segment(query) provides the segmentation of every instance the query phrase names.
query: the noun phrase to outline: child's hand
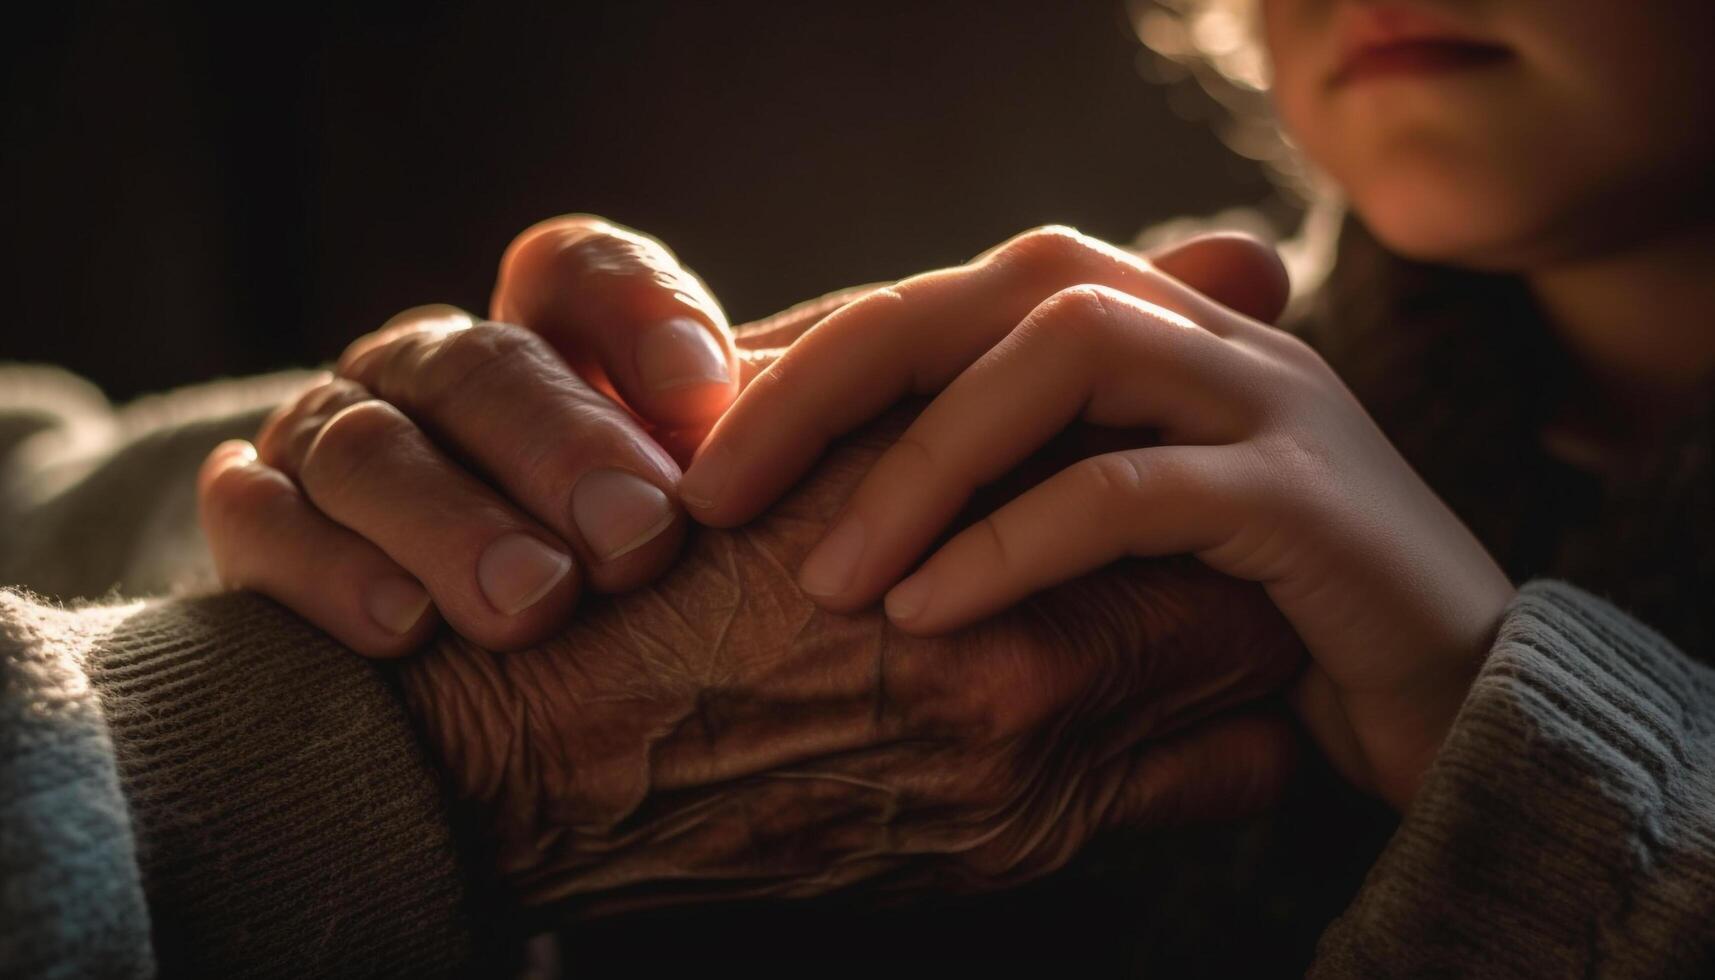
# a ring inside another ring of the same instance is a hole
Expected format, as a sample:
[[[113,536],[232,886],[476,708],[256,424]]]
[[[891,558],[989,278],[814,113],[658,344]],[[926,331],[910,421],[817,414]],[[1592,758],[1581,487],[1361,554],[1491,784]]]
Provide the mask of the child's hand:
[[[830,610],[856,610],[883,596],[893,623],[918,636],[950,631],[1121,556],[1192,553],[1222,573],[1263,583],[1316,661],[1295,693],[1311,732],[1348,775],[1403,806],[1438,749],[1514,588],[1472,535],[1417,477],[1323,360],[1295,337],[1267,325],[1285,302],[1285,275],[1271,249],[1234,235],[1198,238],[1147,261],[1065,229],[1043,229],[1019,236],[965,266],[928,273],[876,292],[821,321],[750,385],[717,424],[681,483],[681,497],[703,522],[723,527],[749,520],[797,479],[829,442],[909,394],[942,393],[871,470],[800,571],[800,585]],[[1134,448],[1090,457],[1065,469],[949,540],[902,582],[979,486],[996,479],[1074,420],[1137,431]]]
[[[267,593],[362,653],[388,656],[414,650],[426,640],[440,613],[460,634],[494,649],[518,648],[561,627],[583,587],[615,592],[640,585],[666,569],[677,553],[687,523],[675,497],[680,463],[738,391],[741,365],[720,306],[659,242],[595,219],[577,216],[542,223],[519,236],[503,258],[488,324],[450,307],[409,310],[349,347],[332,377],[271,415],[255,441],[224,443],[205,462],[199,483],[202,518],[223,582]]]

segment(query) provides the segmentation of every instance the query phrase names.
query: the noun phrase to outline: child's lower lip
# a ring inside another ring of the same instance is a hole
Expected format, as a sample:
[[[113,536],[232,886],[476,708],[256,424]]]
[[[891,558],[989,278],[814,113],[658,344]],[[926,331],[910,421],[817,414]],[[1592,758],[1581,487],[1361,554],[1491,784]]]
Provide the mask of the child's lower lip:
[[[1511,53],[1506,48],[1463,41],[1437,40],[1415,40],[1368,47],[1354,53],[1343,63],[1330,80],[1330,86],[1338,87],[1360,81],[1391,76],[1416,76],[1446,73],[1491,66],[1510,59]]]

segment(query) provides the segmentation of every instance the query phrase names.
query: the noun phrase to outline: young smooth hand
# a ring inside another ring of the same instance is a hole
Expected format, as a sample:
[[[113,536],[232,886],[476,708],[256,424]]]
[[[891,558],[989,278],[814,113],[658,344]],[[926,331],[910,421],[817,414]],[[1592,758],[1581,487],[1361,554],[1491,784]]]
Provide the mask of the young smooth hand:
[[[1271,326],[1288,294],[1284,271],[1272,250],[1246,237],[1208,235],[1145,259],[1061,227],[1019,235],[964,266],[927,273],[871,293],[822,320],[752,381],[719,421],[680,484],[681,498],[699,521],[722,527],[747,522],[798,479],[831,441],[910,394],[937,396],[852,492],[831,529],[799,568],[799,585],[831,611],[857,611],[883,597],[890,621],[909,634],[931,637],[971,624],[1040,590],[1125,556],[1193,554],[1217,571],[1262,584],[1315,659],[1294,694],[1300,716],[1347,776],[1401,806],[1409,801],[1461,703],[1514,588],[1474,537],[1412,471],[1325,362],[1295,336]],[[1078,421],[1134,432],[1131,446],[1082,458],[934,548],[975,490],[1006,473],[1066,426]]]

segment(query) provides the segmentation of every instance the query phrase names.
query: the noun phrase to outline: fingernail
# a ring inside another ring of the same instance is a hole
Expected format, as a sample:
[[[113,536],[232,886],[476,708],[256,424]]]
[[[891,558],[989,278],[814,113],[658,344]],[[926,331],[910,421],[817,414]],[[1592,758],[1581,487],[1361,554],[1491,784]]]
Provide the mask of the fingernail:
[[[373,621],[383,629],[394,635],[404,635],[418,623],[429,606],[430,598],[426,591],[414,581],[400,577],[388,577],[370,586],[366,599],[366,608]]]
[[[674,511],[667,497],[659,488],[631,473],[617,469],[605,468],[590,471],[580,478],[573,490],[572,509],[574,521],[588,544],[603,561],[609,561],[637,549],[663,532],[674,520]]]
[[[706,509],[712,507],[725,487],[730,475],[731,465],[730,455],[724,447],[716,446],[699,455],[681,480],[679,494],[681,500],[697,508]]]
[[[640,377],[652,390],[663,391],[694,384],[727,383],[730,379],[726,356],[706,326],[689,317],[678,317],[663,321],[646,330],[638,340],[635,352],[636,364]]]
[[[502,614],[513,615],[535,604],[566,576],[573,564],[570,557],[551,548],[533,537],[520,533],[510,533],[492,542],[479,559],[477,574],[480,588],[492,606]]]
[[[801,567],[799,577],[800,588],[808,594],[820,596],[834,595],[845,590],[852,579],[865,542],[863,522],[856,515],[848,515],[814,548]]]
[[[894,587],[884,598],[884,609],[890,620],[908,620],[920,613],[926,605],[931,589],[931,584],[926,576],[920,574],[909,577]]]

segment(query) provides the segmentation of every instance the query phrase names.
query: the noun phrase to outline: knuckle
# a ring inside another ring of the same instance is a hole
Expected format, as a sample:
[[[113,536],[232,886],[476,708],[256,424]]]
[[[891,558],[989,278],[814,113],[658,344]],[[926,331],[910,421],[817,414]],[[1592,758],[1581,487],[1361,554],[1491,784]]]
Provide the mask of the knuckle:
[[[432,304],[408,309],[392,316],[380,327],[353,340],[342,353],[337,363],[338,373],[348,377],[364,378],[385,367],[400,353],[435,337],[470,326],[476,321],[470,314],[446,304]]]
[[[1058,696],[1063,694],[1051,672],[1044,669],[1041,657],[1021,646],[1014,646],[998,656],[991,657],[980,682],[967,678],[968,689],[962,690],[952,717],[956,727],[963,729],[967,737],[980,744],[1005,745],[1037,729],[1064,703]]]
[[[1115,454],[1121,462],[1130,468],[1133,491],[1139,495],[1150,492],[1165,496],[1185,498],[1193,495],[1209,507],[1218,507],[1227,488],[1212,479],[1208,471],[1177,453],[1128,453]]]
[[[1044,331],[1052,335],[1054,343],[1072,342],[1088,346],[1100,345],[1110,339],[1114,328],[1113,297],[1106,288],[1094,285],[1077,285],[1058,291],[1038,306],[1031,319],[1034,323],[1033,332]]]
[[[547,452],[537,452],[531,443],[518,443],[520,449],[530,448],[509,456],[519,486],[530,489],[538,499],[550,500],[563,494],[594,466],[626,466],[628,461],[644,455],[636,448],[647,435],[635,431],[628,416],[593,402],[568,406],[562,437],[554,439]]]
[[[1005,243],[996,254],[1001,261],[1022,271],[1027,275],[1046,278],[1062,278],[1087,264],[1094,250],[1088,239],[1074,229],[1061,225],[1048,225],[1026,231]]]
[[[399,375],[389,387],[412,405],[428,408],[472,395],[492,376],[503,371],[524,372],[542,361],[545,344],[536,334],[520,326],[485,321],[451,332],[425,343],[414,357],[401,358]]]
[[[349,406],[371,398],[369,391],[361,385],[348,379],[336,378],[303,392],[295,401],[280,407],[266,419],[255,441],[259,457],[270,465],[291,470],[303,457],[311,440],[328,418]]]
[[[394,353],[400,343],[429,329],[429,323],[419,319],[404,320],[405,314],[398,314],[391,318],[379,328],[364,334],[351,341],[342,352],[337,363],[338,373],[345,376],[354,376]]]
[[[314,435],[304,455],[299,478],[307,490],[347,487],[357,481],[364,468],[372,465],[411,431],[411,423],[394,407],[384,402],[371,399],[344,408],[327,420]]]
[[[471,314],[459,307],[444,303],[428,303],[407,308],[389,318],[369,336],[385,337],[396,332],[427,327],[443,327],[449,324],[468,324],[474,320]]]
[[[939,478],[958,478],[962,476],[956,469],[947,466],[941,454],[925,440],[907,431],[886,451],[895,458],[894,465],[902,468],[894,472],[915,473],[926,479],[932,474]]]
[[[363,385],[337,377],[326,384],[305,392],[289,410],[275,419],[256,438],[256,451],[262,461],[289,472],[299,468],[316,435],[332,416],[373,397]]]
[[[284,439],[285,430],[299,417],[297,400],[282,403],[274,409],[264,418],[253,440],[260,458],[271,462],[278,459],[278,449]]]
[[[1301,369],[1319,370],[1326,367],[1326,363],[1321,354],[1299,335],[1288,330],[1270,328],[1264,331],[1260,335],[1271,351],[1279,360],[1291,366]]]
[[[1111,453],[1084,459],[1075,465],[1074,474],[1092,500],[1101,501],[1115,500],[1124,501],[1133,499],[1141,493],[1143,485],[1143,473],[1136,460],[1126,453]]]
[[[330,415],[342,408],[370,397],[368,390],[353,380],[342,378],[335,378],[303,394],[298,401],[298,413],[307,416],[325,416]]]
[[[949,668],[945,663],[929,662],[900,665],[889,680],[889,694],[897,703],[903,731],[913,736],[935,738],[952,737],[970,745],[992,748],[1030,730],[1043,716],[1043,686],[1027,649],[1006,639],[985,650],[983,670],[966,672]],[[986,781],[978,780],[974,790],[987,789]]]

